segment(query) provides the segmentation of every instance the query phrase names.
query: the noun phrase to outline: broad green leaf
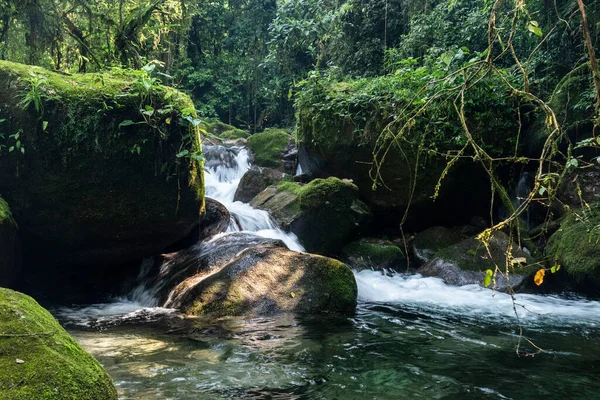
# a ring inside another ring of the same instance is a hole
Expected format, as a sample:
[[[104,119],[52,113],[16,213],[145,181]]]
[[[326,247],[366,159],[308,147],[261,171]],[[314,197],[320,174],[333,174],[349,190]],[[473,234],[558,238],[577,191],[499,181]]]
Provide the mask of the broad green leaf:
[[[119,128],[127,126],[133,125],[136,123],[131,120],[126,120],[122,121],[119,125]]]
[[[181,158],[186,156],[190,153],[188,149],[184,150],[176,154],[176,156],[177,158]]]
[[[543,36],[543,32],[542,31],[539,27],[539,24],[536,22],[538,21],[530,21],[528,24],[527,29],[532,33],[539,37],[541,37]]]
[[[43,131],[47,131],[46,130],[48,126],[48,121],[43,121],[42,125]]]
[[[561,267],[560,265],[554,265],[556,266],[552,266],[550,270],[552,274],[553,274],[559,271]]]
[[[485,271],[485,275],[483,285],[484,283],[484,287],[488,287],[490,286],[492,282],[493,272],[491,269],[489,269]]]

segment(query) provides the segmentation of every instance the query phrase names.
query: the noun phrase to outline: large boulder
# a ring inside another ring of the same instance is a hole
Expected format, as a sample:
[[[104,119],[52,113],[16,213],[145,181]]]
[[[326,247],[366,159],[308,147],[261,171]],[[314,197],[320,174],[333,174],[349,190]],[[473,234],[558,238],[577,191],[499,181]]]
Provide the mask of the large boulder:
[[[338,254],[344,244],[351,240],[368,222],[370,218],[370,211],[364,203],[358,199],[358,188],[353,184],[334,177],[324,179],[316,179],[305,185],[291,182],[284,182],[268,188],[253,199],[250,204],[255,207],[269,211],[273,217],[283,228],[296,234],[307,251],[327,255]]]
[[[423,266],[418,269],[417,273],[426,276],[440,277],[446,283],[452,285],[483,284],[487,270],[496,271],[496,265],[501,273],[497,274],[493,288],[501,291],[518,290],[526,286],[532,275],[539,267],[535,267],[532,257],[520,248],[503,232],[495,232],[489,241],[487,249],[482,242],[475,238],[465,239],[453,245],[441,249]],[[507,249],[511,246],[511,259],[507,261]],[[508,280],[502,273],[505,273],[507,262],[509,270]]]
[[[226,232],[231,222],[231,215],[225,206],[216,200],[210,198],[206,198],[206,211],[205,216],[200,223],[199,228],[199,241],[220,233]]]
[[[248,145],[254,157],[253,160],[256,166],[278,169],[292,175],[295,171],[295,162],[293,167],[285,162],[286,155],[290,152],[290,148],[294,147],[294,138],[284,129],[269,128],[260,133],[252,135],[248,140]]]
[[[560,265],[562,270],[580,286],[596,286],[596,292],[600,281],[600,203],[594,203],[587,208],[569,212],[565,217],[557,232],[550,237],[546,249],[546,253],[556,265]]]
[[[448,247],[461,241],[463,238],[459,230],[440,226],[434,226],[423,231],[417,234],[410,244],[410,249],[413,259],[418,266],[424,265],[434,256],[436,252],[444,248]]]
[[[21,252],[18,234],[17,225],[14,219],[7,203],[0,197],[0,287],[11,287],[15,285],[18,274],[21,264]]]
[[[50,314],[29,296],[7,289],[0,288],[0,398],[13,400],[58,399],[73,400],[80,399],[117,400],[117,392],[111,379],[96,360],[84,351]]]
[[[406,259],[404,254],[400,247],[388,240],[373,238],[362,238],[343,247],[341,253],[340,260],[355,269],[360,270],[366,269],[381,270],[394,270],[398,272],[402,271],[406,269]]]
[[[154,254],[186,237],[198,224],[204,211],[203,176],[200,136],[191,99],[176,90],[155,84],[149,90],[139,81],[141,77],[124,73],[114,76],[106,74],[63,75],[35,67],[0,61],[0,130],[7,134],[0,147],[0,192],[9,203],[19,227],[24,251],[29,265],[91,265],[102,266],[122,263]]]
[[[193,277],[185,281],[174,292],[178,294],[172,297],[166,306],[179,308],[187,314],[216,316],[235,315],[255,316],[290,312],[299,314],[354,313],[357,302],[357,286],[352,271],[344,264],[336,260],[306,253],[294,252],[280,247],[266,246],[259,246],[246,249],[229,263],[216,272],[199,279]]]
[[[246,203],[250,202],[253,198],[268,187],[285,179],[288,175],[278,170],[267,168],[256,167],[254,166],[245,173],[239,184],[234,197],[234,201],[240,201]]]

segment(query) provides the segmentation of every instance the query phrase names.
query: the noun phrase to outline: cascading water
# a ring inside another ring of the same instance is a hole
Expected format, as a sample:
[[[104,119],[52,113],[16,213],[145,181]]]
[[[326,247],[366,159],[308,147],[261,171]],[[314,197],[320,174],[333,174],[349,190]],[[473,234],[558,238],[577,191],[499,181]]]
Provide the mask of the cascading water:
[[[368,270],[356,272],[359,305],[356,314],[350,318],[330,316],[307,318],[287,316],[249,320],[228,320],[219,322],[186,320],[185,328],[152,324],[157,316],[176,314],[175,310],[156,308],[156,286],[142,284],[152,264],[145,263],[140,273],[140,285],[126,298],[107,304],[53,310],[84,348],[96,356],[115,380],[122,399],[165,399],[280,398],[291,399],[376,398],[380,399],[421,398],[501,399],[550,397],[554,393],[569,393],[571,398],[593,398],[600,390],[595,372],[600,358],[600,302],[576,298],[519,294],[515,298],[473,285],[458,287],[446,285],[441,279],[402,274],[388,275]],[[206,193],[226,206],[233,218],[228,232],[201,243],[195,251],[206,251],[224,236],[247,232],[282,240],[293,250],[303,250],[296,237],[281,231],[266,212],[233,200],[239,181],[250,166],[247,149],[206,146]],[[533,342],[545,350],[525,346],[524,351],[536,351],[536,357],[515,359],[514,348],[519,341],[519,323]],[[89,331],[89,326],[103,329]]]

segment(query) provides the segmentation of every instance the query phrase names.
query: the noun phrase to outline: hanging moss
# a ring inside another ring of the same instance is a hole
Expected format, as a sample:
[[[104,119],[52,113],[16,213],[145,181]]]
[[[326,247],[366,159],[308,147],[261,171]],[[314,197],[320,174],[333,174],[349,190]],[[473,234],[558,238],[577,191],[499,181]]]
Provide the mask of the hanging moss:
[[[0,399],[27,400],[62,399],[67,400],[90,399],[117,400],[117,392],[111,379],[94,358],[85,352],[51,315],[29,296],[7,289],[0,288]]]

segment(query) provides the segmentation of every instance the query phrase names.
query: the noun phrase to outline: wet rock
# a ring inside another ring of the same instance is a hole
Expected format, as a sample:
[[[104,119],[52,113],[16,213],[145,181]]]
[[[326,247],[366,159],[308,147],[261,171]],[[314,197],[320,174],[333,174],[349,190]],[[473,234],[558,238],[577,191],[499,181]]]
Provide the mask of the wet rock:
[[[270,315],[287,312],[306,314],[338,313],[343,314],[353,313],[356,307],[357,297],[357,288],[353,273],[346,265],[336,260],[311,254],[294,252],[286,249],[269,246],[260,246],[245,250],[217,272],[200,279],[191,278],[184,282],[174,291],[176,295],[171,298],[167,306],[179,308],[187,314],[220,316],[229,315]]]
[[[292,175],[295,173],[295,163],[291,168],[288,162],[287,168],[284,158],[289,153],[294,145],[294,138],[284,129],[269,128],[262,132],[252,135],[248,140],[248,146],[254,156],[254,162],[256,166],[278,169]]]
[[[223,145],[211,145],[213,144],[203,146],[203,153],[205,160],[205,168],[213,170],[221,166],[227,168],[235,168],[237,164],[236,158],[242,147],[231,147]]]
[[[30,297],[8,289],[0,288],[0,334],[8,335],[0,338],[0,398],[15,400],[44,399],[90,399],[117,400],[117,392],[112,380],[99,363],[90,355],[86,353],[49,313]]]
[[[199,229],[199,236],[200,240],[204,239],[217,234],[225,232],[228,228],[231,218],[230,213],[224,205],[213,199],[207,197],[206,202],[206,213],[204,219],[200,222]]]
[[[372,238],[363,238],[358,241],[351,243],[343,248],[341,252],[340,260],[355,269],[360,270],[364,269],[404,271],[406,268],[406,259],[401,249],[392,242],[387,240]]]
[[[438,251],[457,243],[463,239],[463,237],[459,230],[438,226],[434,226],[423,231],[417,234],[410,244],[410,252],[416,265],[419,266],[426,264],[434,255]]]
[[[307,251],[327,255],[338,254],[344,244],[350,240],[362,230],[368,223],[371,216],[370,211],[364,203],[358,199],[358,189],[352,183],[332,177],[325,179],[316,179],[305,185],[292,182],[284,182],[268,188],[259,194],[251,201],[251,205],[257,208],[268,210],[281,227],[296,234]]]
[[[168,301],[169,293],[176,287],[190,277],[200,278],[223,266],[230,261],[239,253],[248,248],[259,246],[286,247],[284,243],[279,240],[266,238],[250,233],[237,232],[218,236],[197,243],[189,248],[176,252],[152,257],[145,260],[143,267],[145,271],[143,278],[145,282],[145,289],[151,292],[152,297],[158,299],[158,304],[164,304]],[[166,303],[167,307],[171,303]]]
[[[234,197],[234,201],[240,201],[246,203],[250,202],[253,198],[268,187],[285,179],[288,175],[278,170],[269,168],[253,167],[245,173],[241,180]]]
[[[587,203],[592,203],[600,201],[600,166],[595,166],[584,170],[578,170],[566,176],[562,186],[559,190],[558,196],[564,202],[573,207],[580,207],[582,203],[582,200]],[[581,197],[579,196],[579,189],[581,190]]]
[[[430,276],[442,278],[449,285],[483,284],[486,269],[495,270],[496,264],[503,272],[507,263],[506,253],[508,246],[512,246],[511,254],[513,259],[527,260],[522,267],[515,263],[508,280],[503,276],[497,275],[495,289],[507,292],[509,284],[513,290],[521,290],[538,268],[532,264],[535,262],[529,254],[519,248],[516,243],[511,243],[510,238],[502,232],[496,232],[490,240],[489,245],[489,252],[481,242],[475,238],[465,239],[451,246],[443,248],[437,252],[426,264],[416,271],[423,276]]]
[[[21,267],[21,250],[18,235],[18,228],[7,203],[0,197],[0,287],[13,287],[16,283],[17,278]]]

